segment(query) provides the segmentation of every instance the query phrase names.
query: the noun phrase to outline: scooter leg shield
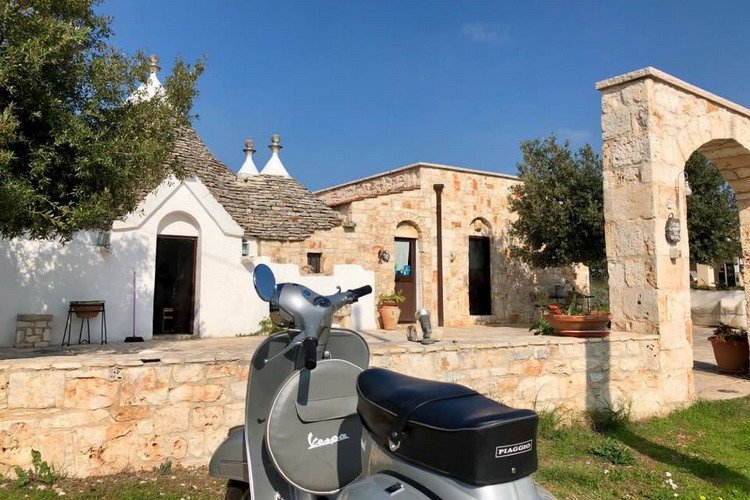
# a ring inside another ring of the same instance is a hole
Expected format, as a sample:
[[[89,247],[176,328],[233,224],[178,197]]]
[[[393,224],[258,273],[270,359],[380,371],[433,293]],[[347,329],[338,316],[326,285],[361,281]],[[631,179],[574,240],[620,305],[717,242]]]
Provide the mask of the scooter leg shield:
[[[244,430],[244,426],[238,426],[230,429],[227,437],[219,446],[212,456],[209,465],[209,474],[213,477],[241,481],[247,483],[249,482]]]

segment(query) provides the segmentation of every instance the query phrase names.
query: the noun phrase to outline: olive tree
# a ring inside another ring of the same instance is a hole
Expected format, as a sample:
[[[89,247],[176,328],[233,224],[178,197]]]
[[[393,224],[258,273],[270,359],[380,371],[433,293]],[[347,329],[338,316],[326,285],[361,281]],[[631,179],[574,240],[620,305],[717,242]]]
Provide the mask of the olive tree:
[[[148,76],[149,63],[142,53],[126,55],[111,45],[110,19],[94,12],[97,0],[6,0],[0,3],[0,236],[68,239],[78,230],[106,227],[113,220],[134,209],[144,192],[151,190],[169,174],[180,169],[169,160],[177,131],[189,123],[196,80],[202,71],[202,62],[191,65],[180,59],[175,61],[173,72],[166,80],[164,94],[151,99],[128,99]]]

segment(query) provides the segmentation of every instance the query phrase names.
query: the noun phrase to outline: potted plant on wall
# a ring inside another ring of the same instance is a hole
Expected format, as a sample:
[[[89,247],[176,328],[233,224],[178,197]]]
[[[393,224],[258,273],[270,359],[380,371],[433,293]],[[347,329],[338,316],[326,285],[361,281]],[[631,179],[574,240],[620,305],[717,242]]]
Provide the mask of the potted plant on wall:
[[[748,342],[748,330],[735,328],[725,324],[720,324],[714,331],[712,336],[708,338],[712,346],[719,371],[727,373],[742,374],[747,373],[750,368],[750,362]]]
[[[611,320],[611,314],[606,310],[592,310],[588,305],[584,306],[580,304],[581,296],[576,291],[570,295],[568,304],[549,304],[543,318],[549,327],[540,333],[549,333],[551,327],[556,335],[584,338],[599,337],[607,337],[610,333],[609,324]]]
[[[405,301],[405,297],[400,290],[395,290],[388,294],[381,294],[378,298],[378,307],[383,329],[388,330],[396,330],[400,314],[400,306],[398,305]]]

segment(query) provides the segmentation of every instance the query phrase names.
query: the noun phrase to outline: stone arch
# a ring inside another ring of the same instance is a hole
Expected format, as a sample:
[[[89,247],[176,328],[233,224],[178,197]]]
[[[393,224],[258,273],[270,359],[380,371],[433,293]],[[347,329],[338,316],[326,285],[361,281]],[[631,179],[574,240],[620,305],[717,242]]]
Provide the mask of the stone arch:
[[[396,225],[395,236],[398,237],[418,239],[421,239],[422,235],[421,229],[416,222],[409,220],[405,220],[400,222]]]
[[[688,238],[684,237],[678,242],[670,244],[665,235],[665,225],[672,212],[680,220],[683,234],[687,234],[685,193],[680,187],[680,174],[691,154],[697,150],[713,161],[736,192],[740,213],[743,254],[747,260],[750,249],[750,110],[671,76],[653,68],[644,69],[597,83],[602,96],[602,118],[605,233],[613,329],[627,332],[658,335],[662,396],[665,402],[678,404],[692,399],[692,326],[690,316],[689,259]]]
[[[469,236],[477,236],[492,237],[492,226],[489,221],[485,218],[480,216],[475,218],[470,222],[469,226]]]
[[[158,317],[162,318],[161,325],[165,325],[166,319],[165,312],[168,308],[172,308],[171,321],[180,314],[185,314],[190,333],[200,335],[200,309],[202,286],[201,274],[203,267],[202,256],[203,244],[200,224],[194,216],[185,211],[175,210],[164,215],[158,223],[156,233],[156,246],[154,254],[154,297],[153,302],[154,332],[165,333],[158,329]],[[178,288],[188,295],[180,307],[185,311],[190,312],[181,313],[177,305],[171,304],[161,299],[165,294],[159,294],[159,286],[163,290],[175,285],[175,272],[169,270],[170,256],[160,257],[160,252],[168,250],[161,244],[175,245],[168,240],[182,240],[181,245],[189,245],[193,250],[193,262],[188,274],[176,273],[180,276],[189,276],[183,280],[184,286]]]
[[[157,228],[157,234],[167,236],[180,236],[199,237],[201,232],[199,222],[190,214],[183,211],[174,211],[165,215],[160,221]]]

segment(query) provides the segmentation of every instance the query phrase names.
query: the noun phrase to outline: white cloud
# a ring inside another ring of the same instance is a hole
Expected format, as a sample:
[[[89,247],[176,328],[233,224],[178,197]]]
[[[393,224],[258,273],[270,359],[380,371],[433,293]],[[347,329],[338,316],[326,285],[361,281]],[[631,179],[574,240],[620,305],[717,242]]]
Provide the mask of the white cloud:
[[[589,131],[580,129],[576,129],[562,128],[557,131],[556,134],[559,138],[567,139],[574,144],[579,144],[591,141],[593,135]]]
[[[499,25],[482,22],[464,22],[461,27],[462,34],[471,40],[478,43],[501,44],[505,43],[509,41],[509,35],[507,29]]]

